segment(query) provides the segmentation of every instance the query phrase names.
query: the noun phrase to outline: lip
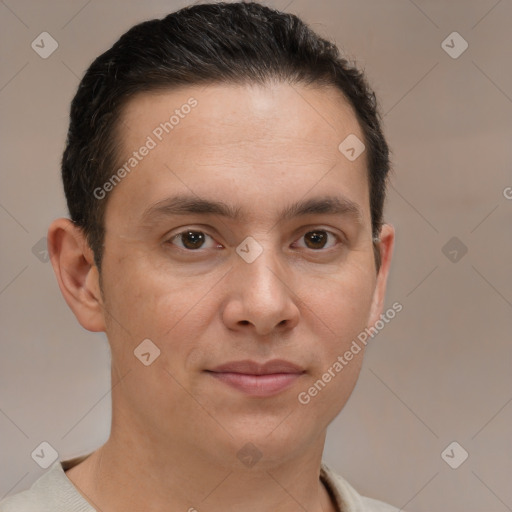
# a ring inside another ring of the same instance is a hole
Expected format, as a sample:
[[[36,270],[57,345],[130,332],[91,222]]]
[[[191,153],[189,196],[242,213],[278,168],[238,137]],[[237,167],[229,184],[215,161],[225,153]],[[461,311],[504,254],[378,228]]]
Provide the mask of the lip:
[[[305,373],[304,369],[297,365],[288,361],[280,359],[276,359],[261,364],[250,360],[229,362],[206,371],[216,379],[247,394],[252,396],[263,397],[271,396],[280,393],[292,385],[301,375]]]
[[[250,360],[232,361],[218,366],[208,371],[224,373],[237,373],[251,375],[265,375],[281,373],[293,374],[303,373],[304,369],[297,365],[288,361],[281,359],[273,359],[264,363],[260,363]]]

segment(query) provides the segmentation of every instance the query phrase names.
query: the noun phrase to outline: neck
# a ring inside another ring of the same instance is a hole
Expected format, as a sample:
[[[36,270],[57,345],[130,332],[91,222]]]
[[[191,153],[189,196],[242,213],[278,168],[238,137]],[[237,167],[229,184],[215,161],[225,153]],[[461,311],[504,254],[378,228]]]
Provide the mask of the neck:
[[[251,467],[245,466],[235,455],[229,463],[224,460],[217,460],[209,454],[200,451],[197,446],[188,446],[181,440],[156,440],[147,435],[136,435],[125,429],[115,429],[114,424],[109,440],[82,463],[66,472],[68,477],[88,501],[99,510],[106,512],[126,512],[132,510],[171,512],[200,512],[204,510],[219,512],[236,508],[248,512],[295,512],[301,509],[311,512],[336,512],[335,507],[327,491],[319,479],[320,466],[325,438],[325,431],[306,453],[281,461],[263,457]]]

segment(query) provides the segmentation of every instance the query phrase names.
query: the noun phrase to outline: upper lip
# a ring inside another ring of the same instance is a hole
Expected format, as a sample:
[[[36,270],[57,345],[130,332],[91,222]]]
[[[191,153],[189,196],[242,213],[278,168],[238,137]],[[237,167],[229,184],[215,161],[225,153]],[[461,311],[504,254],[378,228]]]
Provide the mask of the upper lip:
[[[261,375],[289,373],[303,373],[305,370],[296,364],[280,359],[274,359],[263,363],[259,363],[251,360],[233,361],[218,366],[209,371],[221,373],[236,373],[252,375]]]

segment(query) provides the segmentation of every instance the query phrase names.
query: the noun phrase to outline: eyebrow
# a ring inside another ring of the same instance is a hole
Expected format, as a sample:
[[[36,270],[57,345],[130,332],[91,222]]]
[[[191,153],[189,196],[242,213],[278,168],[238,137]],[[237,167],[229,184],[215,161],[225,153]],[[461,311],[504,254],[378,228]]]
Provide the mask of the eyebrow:
[[[146,209],[142,216],[143,223],[149,223],[162,217],[197,214],[202,215],[218,215],[236,221],[242,221],[247,218],[241,206],[234,206],[221,201],[203,199],[192,195],[177,195],[158,202]],[[337,215],[350,217],[359,224],[363,224],[363,214],[359,205],[353,201],[343,196],[323,196],[299,201],[280,210],[278,216],[279,220],[289,220],[295,217],[318,214],[331,215]]]

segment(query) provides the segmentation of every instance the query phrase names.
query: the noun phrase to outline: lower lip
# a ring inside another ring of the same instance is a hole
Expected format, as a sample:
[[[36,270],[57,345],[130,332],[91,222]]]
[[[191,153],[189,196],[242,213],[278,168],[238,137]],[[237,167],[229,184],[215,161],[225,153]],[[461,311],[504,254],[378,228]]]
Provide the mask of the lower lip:
[[[222,372],[208,372],[217,379],[251,396],[265,397],[274,395],[290,387],[303,373],[288,373],[261,375],[252,375],[236,373]]]

